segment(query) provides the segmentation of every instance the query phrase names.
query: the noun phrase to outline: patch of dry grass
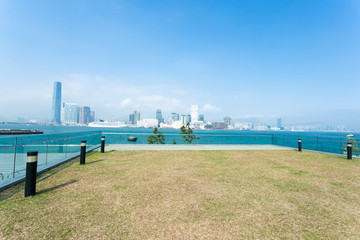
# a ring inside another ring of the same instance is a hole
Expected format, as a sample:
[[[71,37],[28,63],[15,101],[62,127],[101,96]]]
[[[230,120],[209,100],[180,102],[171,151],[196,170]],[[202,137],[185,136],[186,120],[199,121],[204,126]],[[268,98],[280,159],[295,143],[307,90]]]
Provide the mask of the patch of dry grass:
[[[119,151],[102,154],[98,153],[88,157],[86,165],[80,166],[77,162],[69,167],[39,182],[37,186],[38,195],[23,199],[23,189],[0,203],[0,237],[6,239],[360,239],[360,160],[348,161],[341,157],[311,152],[280,151]]]

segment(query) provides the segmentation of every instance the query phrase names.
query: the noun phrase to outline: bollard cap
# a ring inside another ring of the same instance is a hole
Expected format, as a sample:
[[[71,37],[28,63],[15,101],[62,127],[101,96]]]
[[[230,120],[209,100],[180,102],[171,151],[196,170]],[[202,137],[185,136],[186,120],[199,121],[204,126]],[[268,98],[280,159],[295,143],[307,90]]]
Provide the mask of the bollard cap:
[[[102,135],[101,140],[105,140],[105,136],[103,136]]]
[[[38,161],[38,152],[36,151],[32,151],[34,152],[27,152],[27,161],[25,162],[29,163],[36,162]]]
[[[86,141],[81,141],[81,146],[86,146]]]
[[[347,145],[348,147],[352,147],[352,143],[350,142],[348,142]]]
[[[298,142],[302,142],[302,140],[300,139],[298,139]]]
[[[30,151],[32,152],[27,152],[27,155],[28,157],[33,156],[38,156],[38,151]]]

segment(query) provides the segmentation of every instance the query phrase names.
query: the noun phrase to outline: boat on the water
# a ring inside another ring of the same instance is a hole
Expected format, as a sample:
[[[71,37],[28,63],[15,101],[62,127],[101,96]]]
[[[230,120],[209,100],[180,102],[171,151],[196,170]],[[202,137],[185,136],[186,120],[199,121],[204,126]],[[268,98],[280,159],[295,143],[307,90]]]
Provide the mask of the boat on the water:
[[[132,142],[136,142],[137,141],[137,137],[130,136],[128,139],[128,141]]]
[[[29,134],[43,134],[43,131],[40,131],[36,129],[37,130],[23,129],[0,129],[0,135],[12,135]]]

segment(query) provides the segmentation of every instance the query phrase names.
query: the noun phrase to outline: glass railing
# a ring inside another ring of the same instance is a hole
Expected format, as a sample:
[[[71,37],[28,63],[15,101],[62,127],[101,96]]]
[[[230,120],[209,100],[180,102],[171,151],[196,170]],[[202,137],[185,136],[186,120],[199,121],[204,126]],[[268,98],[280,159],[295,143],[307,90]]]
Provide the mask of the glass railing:
[[[223,134],[213,134],[210,132],[206,133],[195,133],[195,138],[191,144],[213,144],[217,145],[228,144],[238,145],[237,144],[275,145],[296,148],[298,147],[298,141],[299,137],[280,133],[276,134],[271,133],[267,134],[266,133],[256,134],[256,132],[248,132],[245,134]],[[310,136],[308,137],[300,137],[302,140],[302,149],[337,154],[344,154],[343,149],[346,143],[346,137],[316,136]],[[148,144],[147,137],[154,134],[151,133],[119,132],[104,131],[102,135],[105,135],[107,144]],[[188,144],[182,140],[181,134],[164,133],[163,135],[165,139],[165,144],[174,144],[174,140],[176,144]],[[354,150],[354,155],[358,154]],[[136,137],[136,141],[132,140]]]
[[[101,131],[92,131],[90,132],[73,133],[63,134],[35,135],[28,135],[9,137],[4,137],[0,138],[0,189],[5,186],[21,180],[25,177],[26,163],[26,158],[27,152],[34,151],[38,151],[38,173],[56,165],[75,157],[79,156],[80,152],[80,147],[81,141],[85,140],[87,142],[86,146],[87,152],[100,146],[101,138]]]

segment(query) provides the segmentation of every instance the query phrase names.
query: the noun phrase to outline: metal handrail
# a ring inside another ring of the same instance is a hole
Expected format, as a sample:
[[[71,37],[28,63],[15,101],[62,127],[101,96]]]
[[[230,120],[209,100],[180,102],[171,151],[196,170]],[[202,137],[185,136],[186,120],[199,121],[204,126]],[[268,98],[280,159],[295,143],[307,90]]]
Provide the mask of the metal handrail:
[[[262,135],[236,135],[228,135],[202,134],[194,133],[192,134],[181,134],[184,135],[193,135],[200,136],[219,137],[260,137],[279,138],[284,139],[282,138],[289,139],[296,139],[296,141],[299,137],[286,136],[276,135],[271,134],[267,135],[262,134]],[[112,132],[103,132],[104,135],[108,134],[111,135],[150,135],[153,133],[142,133],[130,132],[126,133]],[[316,141],[337,142],[346,142],[346,140],[333,140],[329,139],[327,140],[321,139],[317,139],[305,137],[301,137],[301,139],[311,140]],[[164,136],[179,136],[180,133],[163,133]]]
[[[21,147],[29,145],[38,144],[53,142],[66,140],[78,138],[91,136],[95,135],[99,135],[99,133],[96,133],[92,134],[84,135],[71,137],[56,139],[48,140],[44,141],[34,142],[22,144],[8,146],[2,147],[0,147],[0,150],[5,149],[7,149],[15,147]]]

